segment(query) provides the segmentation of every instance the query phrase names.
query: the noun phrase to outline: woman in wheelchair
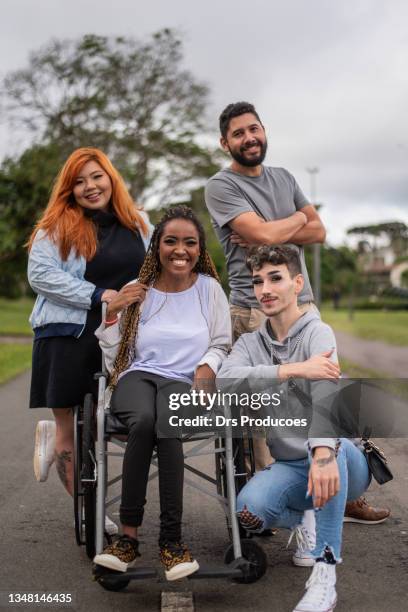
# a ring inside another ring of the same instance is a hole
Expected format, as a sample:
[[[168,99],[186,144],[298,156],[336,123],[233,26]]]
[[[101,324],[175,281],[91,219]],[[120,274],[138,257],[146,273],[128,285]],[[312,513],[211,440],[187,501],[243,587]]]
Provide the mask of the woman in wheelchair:
[[[206,250],[204,229],[192,210],[184,206],[174,206],[166,212],[156,227],[137,282],[148,288],[143,302],[129,293],[130,285],[122,289],[108,304],[106,318],[96,333],[105,356],[112,390],[111,411],[128,429],[128,439],[123,462],[122,493],[120,516],[123,535],[93,559],[96,564],[117,571],[125,572],[139,556],[137,534],[142,523],[150,464],[154,447],[157,448],[160,502],[160,531],[159,540],[160,556],[167,580],[175,580],[189,575],[198,569],[198,564],[182,541],[181,531],[184,463],[180,429],[169,426],[169,416],[174,415],[169,409],[169,395],[188,392],[192,385],[197,389],[207,386],[213,380],[231,345],[230,319],[227,299],[219,283],[214,265]]]

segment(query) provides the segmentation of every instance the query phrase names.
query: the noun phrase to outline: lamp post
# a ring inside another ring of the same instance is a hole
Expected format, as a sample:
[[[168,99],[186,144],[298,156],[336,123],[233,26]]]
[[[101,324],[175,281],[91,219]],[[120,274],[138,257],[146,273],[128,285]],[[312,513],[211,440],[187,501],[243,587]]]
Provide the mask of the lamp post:
[[[313,290],[315,302],[318,308],[320,309],[321,303],[321,273],[320,250],[320,244],[316,242],[313,246]],[[319,169],[317,166],[306,168],[306,170],[310,176],[310,190],[311,204],[316,205],[316,180]]]

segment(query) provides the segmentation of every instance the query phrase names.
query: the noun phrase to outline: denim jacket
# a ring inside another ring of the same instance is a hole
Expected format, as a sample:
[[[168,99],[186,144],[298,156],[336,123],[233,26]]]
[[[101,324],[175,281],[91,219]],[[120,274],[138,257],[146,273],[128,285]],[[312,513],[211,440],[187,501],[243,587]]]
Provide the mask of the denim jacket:
[[[72,249],[66,261],[62,261],[57,244],[48,237],[44,231],[40,229],[36,236],[29,255],[28,266],[28,280],[31,287],[38,295],[29,320],[33,329],[52,323],[61,323],[85,325],[88,311],[91,307],[92,296],[96,288],[94,284],[85,280],[86,261],[84,257],[78,255]],[[148,233],[147,237],[141,234],[146,250],[149,244],[153,228],[146,215],[142,215],[148,226]]]

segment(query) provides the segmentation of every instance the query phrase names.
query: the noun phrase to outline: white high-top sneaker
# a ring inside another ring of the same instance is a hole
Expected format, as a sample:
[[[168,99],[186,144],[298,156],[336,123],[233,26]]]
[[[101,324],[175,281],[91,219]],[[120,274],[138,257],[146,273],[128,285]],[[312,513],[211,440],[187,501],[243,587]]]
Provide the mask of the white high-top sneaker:
[[[306,583],[306,592],[292,612],[332,612],[336,606],[337,600],[337,595],[335,587],[336,581],[336,565],[326,563],[323,561],[318,561],[315,564],[310,577]]]
[[[288,547],[294,535],[296,538],[297,548],[292,557],[292,561],[296,566],[307,567],[311,567],[315,564],[315,560],[311,552],[315,547],[316,543],[315,512],[312,509],[304,512],[301,524],[292,530],[288,543]]]
[[[118,526],[115,522],[110,519],[108,515],[105,515],[105,531],[108,535],[112,536],[118,534],[119,530]]]
[[[104,531],[110,536],[112,536],[118,534],[119,530],[119,528],[117,524],[113,521],[112,521],[108,515],[105,515]],[[75,526],[75,520],[72,525]],[[82,528],[84,528],[83,524],[82,523]]]
[[[48,476],[49,470],[54,460],[56,433],[56,426],[55,421],[47,420],[42,420],[37,423],[35,437],[35,445],[33,461],[34,471],[37,481],[42,482],[46,481]]]

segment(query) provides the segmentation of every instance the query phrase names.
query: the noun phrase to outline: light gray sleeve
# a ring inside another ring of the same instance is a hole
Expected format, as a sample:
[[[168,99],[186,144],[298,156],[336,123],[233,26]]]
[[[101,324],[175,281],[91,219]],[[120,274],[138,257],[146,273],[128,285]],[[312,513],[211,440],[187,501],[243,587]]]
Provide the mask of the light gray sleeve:
[[[107,369],[110,374],[112,373],[115,360],[118,353],[121,340],[121,336],[119,324],[120,318],[120,313],[118,317],[118,322],[106,328],[104,321],[101,322],[100,326],[96,329],[95,334],[98,340],[101,349],[104,354],[105,364]]]
[[[310,203],[302,191],[293,175],[287,171],[286,172],[289,180],[292,186],[293,192],[293,199],[296,209],[296,210],[300,210],[304,207],[310,205]]]
[[[62,269],[62,263],[57,245],[42,232],[38,232],[30,251],[28,262],[28,280],[30,285],[35,292],[56,304],[64,306],[65,305],[76,308],[85,309],[91,309],[91,298],[93,293],[96,288],[94,284],[83,279],[75,277],[67,271]]]
[[[227,180],[220,178],[213,178],[207,184],[205,190],[205,199],[206,205],[211,216],[221,228],[241,214],[247,212],[255,212],[243,193],[232,183]]]
[[[228,302],[224,292],[220,284],[214,279],[210,279],[209,304],[209,310],[211,318],[210,323],[210,343],[207,351],[196,367],[207,363],[216,375],[223,361],[226,357],[231,347],[232,340],[231,325],[231,321]]]
[[[312,449],[319,446],[324,446],[335,449],[337,437],[336,433],[335,420],[332,413],[334,406],[333,402],[338,387],[336,382],[331,380],[319,380],[317,381],[311,381],[311,391],[313,407],[313,414],[311,426],[309,432],[309,444]],[[320,354],[335,348],[330,359],[334,362],[338,361],[335,335],[330,326],[324,323],[322,323],[313,330],[309,341],[310,353],[310,357]]]
[[[336,339],[332,328],[327,324],[320,320],[311,332],[309,338],[309,345],[308,352],[310,357],[321,354],[327,351],[334,349],[332,354],[330,360],[336,363],[338,362],[337,347]]]
[[[257,392],[270,387],[272,381],[278,379],[278,365],[254,365],[244,337],[240,337],[233,346],[232,351],[222,365],[217,377],[217,387],[219,388],[231,390],[236,387],[238,387],[245,381],[251,389],[255,388]]]

